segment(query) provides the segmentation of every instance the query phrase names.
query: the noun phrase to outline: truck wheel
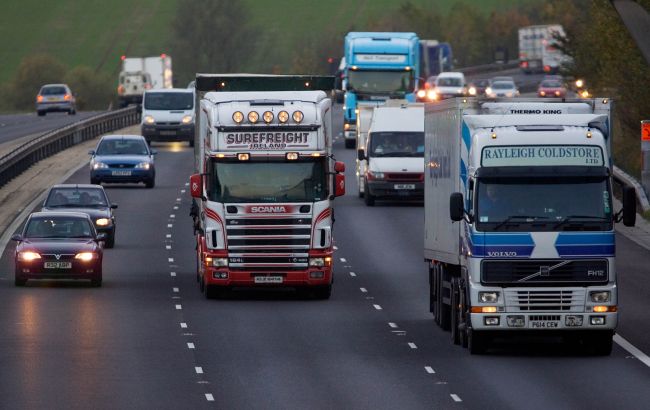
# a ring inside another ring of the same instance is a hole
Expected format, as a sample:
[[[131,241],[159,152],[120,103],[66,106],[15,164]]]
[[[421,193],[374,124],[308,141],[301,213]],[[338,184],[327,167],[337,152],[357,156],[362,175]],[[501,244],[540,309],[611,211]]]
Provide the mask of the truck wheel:
[[[312,290],[314,299],[322,300],[326,300],[330,298],[332,290],[332,285],[330,284],[331,285],[320,286]]]
[[[476,332],[469,328],[468,333],[468,349],[472,355],[477,355],[484,354],[486,350],[487,340],[488,342],[486,335],[481,332]]]
[[[194,140],[193,138],[189,140],[188,143],[189,147],[194,147]]]
[[[585,337],[585,343],[589,349],[594,355],[601,356],[607,356],[611,355],[613,344],[613,332],[609,331],[600,331],[596,332],[586,332]]]
[[[375,198],[370,192],[368,188],[368,184],[366,180],[364,183],[364,201],[367,207],[368,206],[374,206],[375,204]]]
[[[450,283],[451,279],[450,274],[446,272],[442,266],[438,266],[438,278],[439,282],[437,286],[437,298],[439,317],[439,325],[443,330],[448,331],[451,329],[451,294]],[[448,299],[448,303],[445,303],[445,297],[448,292],[449,294]]]
[[[461,321],[460,320],[459,297],[460,292],[459,287],[459,281],[457,277],[453,277],[451,281],[451,317],[450,321],[451,331],[451,335],[453,344],[458,345],[461,343],[460,336],[460,331],[459,326]]]
[[[355,148],[356,144],[356,140],[350,139],[345,139],[345,148],[350,149],[351,149]]]

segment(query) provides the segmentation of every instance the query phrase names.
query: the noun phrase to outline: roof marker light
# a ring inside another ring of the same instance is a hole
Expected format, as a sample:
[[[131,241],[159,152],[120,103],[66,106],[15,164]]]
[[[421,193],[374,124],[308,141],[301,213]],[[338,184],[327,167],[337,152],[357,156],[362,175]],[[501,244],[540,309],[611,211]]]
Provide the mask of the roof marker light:
[[[252,111],[248,113],[248,120],[249,122],[254,124],[258,122],[259,118],[259,114],[255,111]]]
[[[234,111],[232,118],[235,123],[239,124],[244,121],[244,116],[242,112],[240,111],[236,111],[235,113]]]
[[[297,123],[301,123],[304,117],[304,114],[300,111],[295,111],[292,115],[293,120]]]
[[[288,121],[289,117],[289,116],[288,112],[283,110],[278,113],[278,118],[279,122],[284,124],[285,123]]]

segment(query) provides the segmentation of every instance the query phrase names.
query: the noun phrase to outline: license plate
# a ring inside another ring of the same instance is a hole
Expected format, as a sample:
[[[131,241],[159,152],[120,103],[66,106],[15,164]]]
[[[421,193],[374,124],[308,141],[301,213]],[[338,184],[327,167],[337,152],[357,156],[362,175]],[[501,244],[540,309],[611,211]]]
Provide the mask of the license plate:
[[[399,190],[414,190],[415,188],[415,184],[395,184],[394,187],[394,189]]]
[[[531,321],[530,323],[530,327],[533,328],[544,329],[555,328],[559,328],[559,322],[555,321]]]
[[[260,284],[274,284],[283,283],[283,277],[281,276],[255,276],[254,278],[254,282]]]
[[[169,130],[165,131],[160,131],[160,135],[176,135],[176,131],[172,130]]]
[[[59,97],[49,97],[48,96],[47,101],[54,102],[59,101]]]
[[[114,170],[116,171],[112,171],[112,175],[115,176],[131,176],[132,172],[129,170]]]
[[[70,269],[72,266],[71,262],[45,262],[44,264],[44,268],[49,269]]]

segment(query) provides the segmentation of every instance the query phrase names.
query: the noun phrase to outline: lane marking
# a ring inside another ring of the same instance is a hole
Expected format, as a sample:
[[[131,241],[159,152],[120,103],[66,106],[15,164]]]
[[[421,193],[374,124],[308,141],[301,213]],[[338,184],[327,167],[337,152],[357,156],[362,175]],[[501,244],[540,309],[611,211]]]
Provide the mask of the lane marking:
[[[173,226],[173,224],[167,224],[168,229],[169,228],[172,228]]]
[[[174,261],[174,258],[168,258],[168,262],[171,263],[175,262]]]
[[[172,236],[172,234],[166,234],[166,238],[171,238]]]
[[[183,322],[181,322],[180,325],[181,328],[186,329],[188,327],[187,323]]]
[[[212,394],[208,393],[206,393],[205,396],[206,400],[212,402],[215,400]]]
[[[173,208],[174,210],[178,210],[180,208],[178,206],[174,206]]]
[[[176,304],[175,306],[176,310],[182,310],[182,305],[180,304]]]
[[[613,335],[613,341],[633,355],[640,361],[647,366],[650,367],[650,357],[640,350],[634,346],[629,342],[618,334]]]
[[[185,186],[189,186],[189,182],[187,182],[186,181]]]
[[[166,245],[166,250],[171,250],[171,245]]]
[[[203,370],[202,367],[197,367],[199,366],[195,367],[195,372],[198,374],[203,374]]]
[[[382,310],[382,307],[380,305],[376,304],[374,304],[373,307],[377,310]]]
[[[173,301],[174,300],[181,299],[181,297],[179,296],[172,296]]]
[[[195,349],[195,347],[194,343],[188,342],[187,345],[188,349]]]
[[[388,322],[388,325],[392,328],[398,328],[398,325],[396,323],[392,322]]]
[[[173,287],[173,292],[177,293],[179,292],[179,288],[177,287]]]
[[[425,366],[425,371],[429,374],[435,374],[435,370],[430,366]]]
[[[182,194],[186,192],[185,189],[181,189],[180,193],[182,193]]]
[[[338,247],[337,246],[333,246],[333,247],[334,250],[338,250]]]
[[[411,349],[417,349],[417,347],[415,343],[411,342],[409,342],[408,345]]]
[[[356,277],[356,273],[354,272],[349,272],[350,276],[352,277]]]
[[[462,400],[458,395],[454,394],[450,394],[451,398],[456,402],[462,402]]]
[[[170,217],[171,219],[175,218],[175,214],[170,214]]]
[[[348,261],[344,258],[340,258],[340,261],[344,263]]]
[[[179,202],[181,201],[181,198],[176,198],[176,201]]]
[[[367,293],[367,289],[363,287],[361,287],[360,290],[362,293]]]
[[[176,272],[170,272],[170,274],[173,278],[174,277],[176,276]]]

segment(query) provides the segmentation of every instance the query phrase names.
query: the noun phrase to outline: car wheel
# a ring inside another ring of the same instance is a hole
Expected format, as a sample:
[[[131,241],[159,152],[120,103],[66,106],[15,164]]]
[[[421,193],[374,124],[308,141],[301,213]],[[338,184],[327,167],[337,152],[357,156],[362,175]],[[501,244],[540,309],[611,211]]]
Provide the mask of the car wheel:
[[[155,184],[155,179],[152,179],[145,182],[146,189],[147,188],[154,188]]]
[[[17,276],[15,276],[15,278],[14,282],[15,286],[20,287],[25,286],[27,279],[21,278]]]
[[[115,230],[113,230],[108,236],[108,237],[105,243],[105,248],[114,248],[115,238]]]
[[[368,206],[374,206],[375,204],[375,197],[371,194],[369,190],[367,181],[365,181],[364,184],[364,201],[367,207]]]
[[[101,275],[95,278],[91,279],[91,286],[94,287],[101,287],[102,285],[102,277]]]
[[[44,111],[38,111],[37,114],[39,116],[45,116],[46,114],[46,112]]]

